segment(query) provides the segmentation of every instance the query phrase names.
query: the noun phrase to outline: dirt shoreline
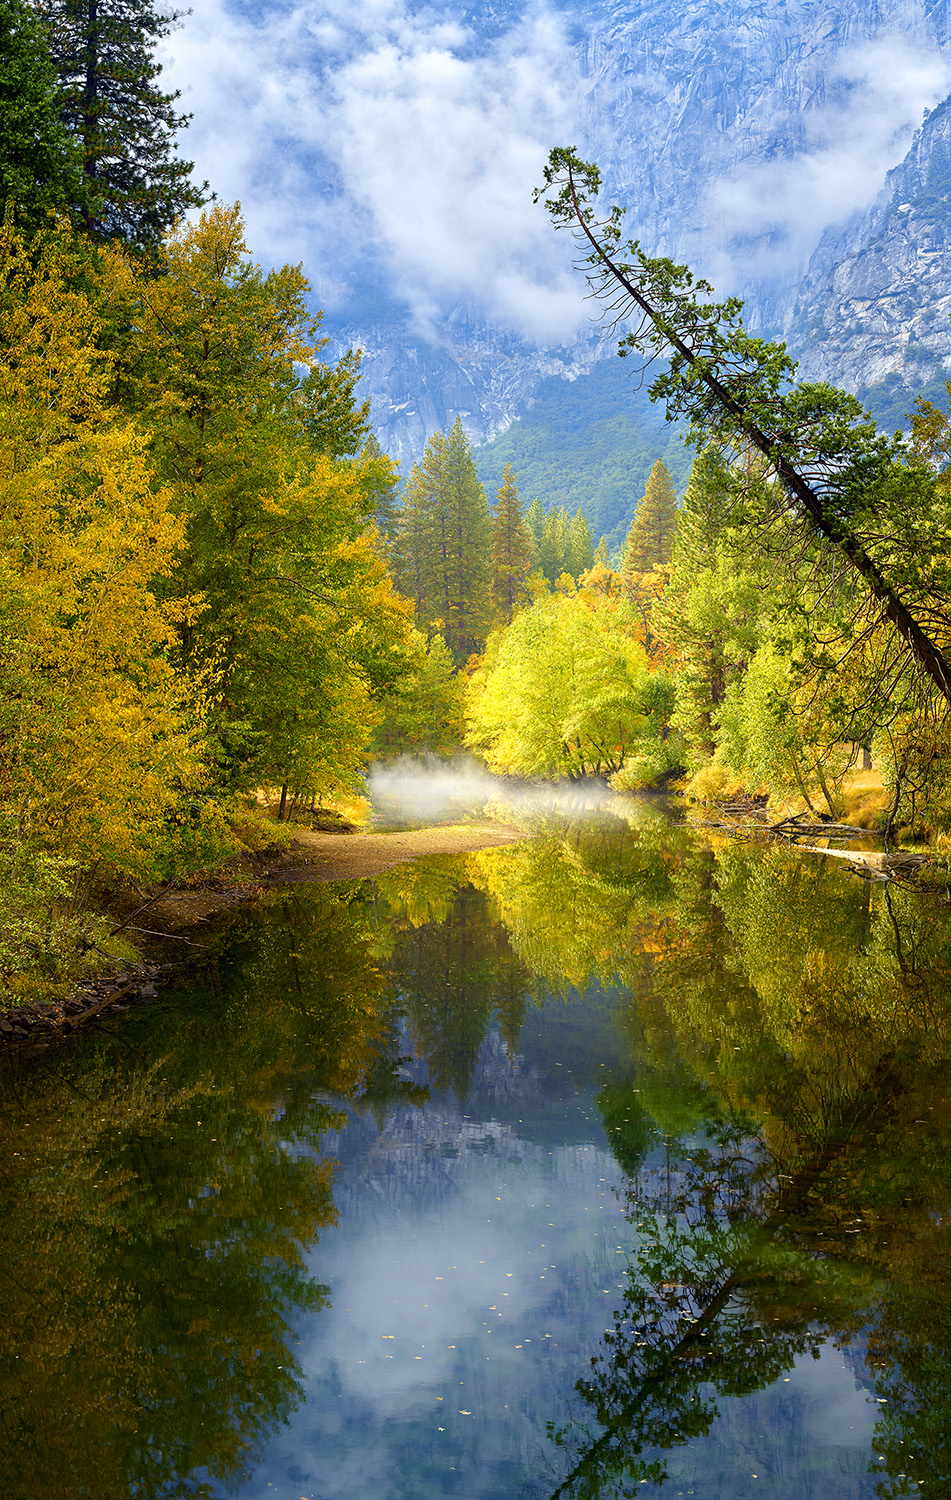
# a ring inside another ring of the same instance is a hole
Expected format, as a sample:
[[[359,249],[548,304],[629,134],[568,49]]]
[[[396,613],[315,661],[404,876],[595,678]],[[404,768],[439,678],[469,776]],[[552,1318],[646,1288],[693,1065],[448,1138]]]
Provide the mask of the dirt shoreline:
[[[466,853],[516,842],[526,837],[525,831],[508,824],[481,822],[430,826],[418,829],[376,833],[341,834],[324,832],[302,832],[295,841],[295,847],[303,848],[309,856],[301,871],[307,879],[322,881],[370,878],[396,866],[428,855]],[[283,878],[292,878],[291,869],[286,869]]]
[[[155,982],[177,965],[154,961],[156,945],[185,943],[190,954],[204,945],[193,936],[182,936],[240,905],[252,903],[268,889],[281,884],[363,880],[428,855],[466,853],[516,842],[525,837],[524,831],[507,824],[483,822],[442,825],[383,833],[330,833],[297,829],[292,844],[245,858],[197,887],[169,890],[132,914],[125,929],[144,951],[141,964],[123,966],[122,971],[104,974],[77,989],[64,1001],[22,1006],[0,1015],[0,1051],[37,1051],[71,1034],[90,1021],[119,1013],[135,1003],[154,1003],[158,993]]]

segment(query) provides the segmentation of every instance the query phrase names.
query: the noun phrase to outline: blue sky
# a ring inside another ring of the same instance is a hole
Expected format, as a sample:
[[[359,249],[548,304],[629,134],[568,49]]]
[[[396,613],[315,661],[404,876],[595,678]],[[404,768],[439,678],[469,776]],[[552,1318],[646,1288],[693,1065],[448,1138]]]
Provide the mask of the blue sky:
[[[195,118],[180,144],[222,199],[242,201],[255,254],[264,262],[301,261],[331,321],[380,300],[405,310],[419,332],[436,331],[447,308],[464,304],[480,317],[542,345],[566,342],[588,319],[567,250],[530,197],[551,144],[571,144],[601,154],[597,67],[576,46],[581,28],[604,7],[511,3],[480,7],[477,31],[452,4],[421,6],[402,0],[297,0],[264,6],[199,0],[170,39],[167,76]],[[951,62],[898,24],[909,0],[889,0],[891,21],[871,40],[845,26],[841,42],[826,42],[831,87],[810,111],[793,149],[714,170],[704,189],[703,222],[771,238],[768,254],[798,265],[826,227],[872,201],[888,167],[900,160],[923,113],[951,89]],[[703,231],[704,270],[726,291],[745,273],[723,233]],[[638,81],[644,99],[664,100],[670,78],[657,69]],[[707,0],[708,24],[715,34],[719,6]]]

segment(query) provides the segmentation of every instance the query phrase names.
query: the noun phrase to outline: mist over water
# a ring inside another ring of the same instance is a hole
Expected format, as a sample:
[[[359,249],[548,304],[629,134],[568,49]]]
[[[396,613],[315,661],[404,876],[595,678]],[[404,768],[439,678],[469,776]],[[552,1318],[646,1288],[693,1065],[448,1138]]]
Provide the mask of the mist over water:
[[[495,776],[472,757],[457,757],[449,763],[433,757],[406,757],[372,767],[367,780],[374,824],[378,826],[430,823],[477,815],[523,822],[554,814],[576,817],[618,808],[619,800],[604,783],[594,778],[581,782],[535,782]]]

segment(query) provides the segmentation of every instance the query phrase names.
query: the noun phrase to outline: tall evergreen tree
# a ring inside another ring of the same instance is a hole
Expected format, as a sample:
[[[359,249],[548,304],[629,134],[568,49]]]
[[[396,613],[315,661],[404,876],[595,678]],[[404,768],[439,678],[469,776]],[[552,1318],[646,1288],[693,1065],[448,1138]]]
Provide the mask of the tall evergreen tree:
[[[445,441],[444,435],[437,431],[428,446],[423,460],[413,466],[395,522],[390,551],[390,565],[396,586],[403,596],[413,601],[419,626],[426,630],[433,615],[433,599],[435,568],[435,544],[432,530],[435,510],[432,494]]]
[[[80,152],[61,122],[55,71],[51,62],[44,28],[25,0],[0,0],[0,213],[11,200],[21,229],[32,230],[50,211],[62,211],[79,200],[82,178]]]
[[[536,552],[539,552],[547,518],[547,514],[541,500],[536,496],[526,513],[525,520],[534,543]]]
[[[530,597],[525,581],[532,562],[532,539],[524,518],[518,496],[516,481],[510,464],[506,464],[503,475],[503,483],[498,492],[492,527],[492,545],[493,593],[500,620],[509,625],[519,605],[528,602]]]
[[[436,596],[438,615],[444,622],[445,639],[454,655],[465,656],[483,646],[491,621],[491,520],[487,500],[459,417],[446,439],[444,477],[438,495],[437,525],[438,561]]]
[[[675,655],[677,704],[674,722],[683,731],[694,759],[710,759],[716,747],[716,717],[732,676],[741,671],[757,643],[755,625],[757,592],[754,579],[743,571],[734,549],[726,546],[730,480],[726,464],[716,448],[708,447],[698,454],[691,470],[672,554],[670,581],[654,611],[654,626]]]
[[[482,647],[491,621],[491,523],[488,504],[459,418],[448,435],[434,433],[422,459],[412,470],[399,520],[394,547],[394,568],[398,587],[416,603],[418,622],[425,631],[441,633],[456,661]]]
[[[385,559],[391,558],[396,537],[399,510],[397,501],[398,477],[395,467],[383,451],[375,435],[371,433],[366,439],[361,450],[361,456],[367,472],[371,477],[369,482],[373,506],[373,519],[379,533],[381,550]]]
[[[629,531],[623,571],[627,590],[633,587],[633,575],[649,572],[653,567],[669,563],[677,527],[678,508],[676,491],[670,474],[662,460],[657,460],[650,473],[644,493]]]
[[[546,518],[539,545],[539,556],[541,569],[549,583],[554,584],[567,569],[568,533],[569,524],[563,507],[551,511]]]
[[[192,163],[174,156],[174,136],[190,119],[174,109],[180,94],[164,92],[159,83],[161,69],[154,52],[178,21],[178,13],[161,11],[147,0],[38,0],[37,8],[47,27],[50,54],[60,89],[62,122],[80,146],[85,180],[80,207],[87,232],[101,239],[118,238],[134,247],[151,249],[186,211],[207,201],[207,182],[200,188],[191,181]]]

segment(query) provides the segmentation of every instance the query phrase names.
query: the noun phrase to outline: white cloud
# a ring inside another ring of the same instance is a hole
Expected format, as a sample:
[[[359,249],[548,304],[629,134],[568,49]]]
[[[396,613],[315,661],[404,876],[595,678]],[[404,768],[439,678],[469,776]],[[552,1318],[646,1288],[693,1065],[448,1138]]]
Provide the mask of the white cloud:
[[[249,19],[232,13],[220,0],[201,0],[174,40],[168,74],[196,119],[181,143],[222,199],[243,201],[252,245],[265,260],[302,260],[322,297],[345,299],[349,267],[374,274],[412,309],[421,328],[428,328],[449,303],[464,301],[487,318],[541,342],[568,338],[582,321],[578,285],[542,211],[530,201],[549,147],[571,131],[573,90],[568,47],[557,19],[540,9],[477,50],[472,37],[457,21],[429,12],[413,13],[397,0],[347,6],[338,0],[321,0]]]
[[[924,111],[944,99],[951,88],[951,58],[913,45],[891,34],[842,51],[827,81],[829,102],[817,106],[804,115],[805,149],[796,155],[763,163],[715,183],[710,192],[711,205],[722,215],[727,233],[752,236],[771,235],[774,239],[765,254],[794,262],[806,258],[824,230],[868,206],[880,188],[886,171],[904,158]]]

